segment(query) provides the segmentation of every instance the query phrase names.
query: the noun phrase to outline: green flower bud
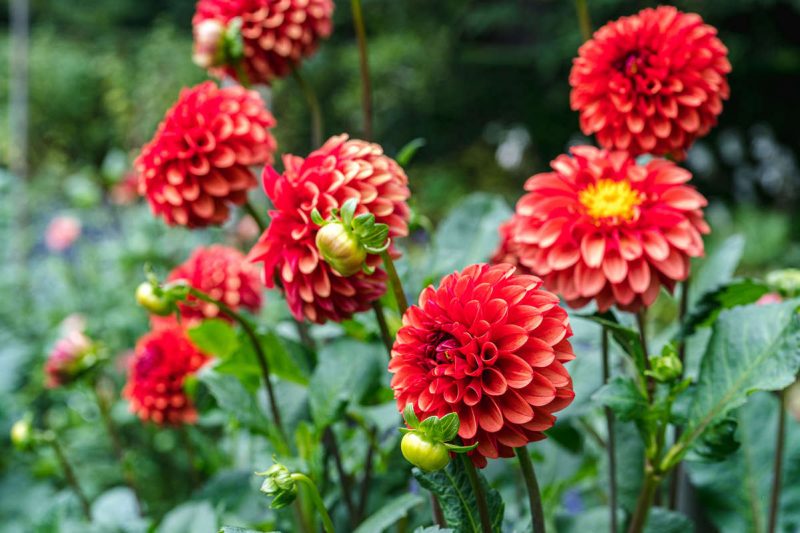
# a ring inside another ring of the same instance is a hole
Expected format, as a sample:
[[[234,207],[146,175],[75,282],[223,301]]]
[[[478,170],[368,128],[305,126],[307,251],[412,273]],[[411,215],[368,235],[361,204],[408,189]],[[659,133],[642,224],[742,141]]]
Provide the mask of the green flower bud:
[[[297,498],[297,485],[290,472],[284,465],[276,463],[267,470],[256,474],[266,478],[262,484],[260,490],[273,498],[271,508],[278,509],[288,506]]]
[[[317,248],[324,261],[328,263],[333,269],[343,276],[348,277],[356,274],[362,270],[368,253],[359,243],[356,237],[340,222],[332,222],[325,225],[317,232],[316,241]]]
[[[12,444],[19,450],[22,451],[30,450],[33,446],[34,442],[34,434],[30,417],[26,417],[14,423],[11,429],[10,436]]]
[[[670,352],[664,355],[654,357],[650,359],[652,370],[647,373],[660,382],[670,382],[680,378],[683,372],[683,364],[675,353]]]
[[[405,434],[402,439],[401,444],[401,451],[405,459],[414,465],[427,472],[437,471],[447,466],[450,460],[450,453],[444,444],[433,442],[417,431],[413,431]]]
[[[140,284],[136,291],[136,297],[137,303],[153,314],[161,316],[166,316],[175,311],[175,305],[173,299],[161,289],[148,281]]]
[[[453,412],[448,414],[443,417],[431,416],[422,421],[418,419],[412,404],[408,404],[402,413],[408,428],[401,428],[400,431],[404,434],[401,444],[401,451],[405,459],[422,470],[429,472],[440,470],[447,466],[450,460],[450,453],[466,453],[473,450],[478,446],[477,442],[468,446],[448,442],[457,438],[460,422],[457,414]]]

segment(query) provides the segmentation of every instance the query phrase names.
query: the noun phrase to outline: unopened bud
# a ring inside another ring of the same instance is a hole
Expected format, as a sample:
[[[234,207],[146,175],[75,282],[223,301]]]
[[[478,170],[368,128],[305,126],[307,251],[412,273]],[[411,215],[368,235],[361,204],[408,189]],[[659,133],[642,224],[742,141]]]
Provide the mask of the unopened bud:
[[[224,59],[223,54],[225,26],[220,22],[213,19],[208,19],[201,22],[194,27],[194,49],[192,59],[195,64],[202,68],[208,68],[220,65]]]
[[[12,425],[10,436],[12,444],[20,451],[25,451],[31,449],[34,443],[32,423],[29,416],[19,420]]]
[[[342,223],[334,222],[325,225],[318,232],[316,238],[316,244],[322,258],[335,270],[343,276],[348,277],[361,271],[367,256],[367,252],[359,243],[356,237],[346,229]]]
[[[290,472],[284,465],[276,463],[267,470],[255,474],[266,478],[259,489],[273,499],[271,506],[274,509],[279,509],[290,505],[297,498],[297,485]]]
[[[667,354],[650,358],[652,370],[647,373],[660,382],[670,382],[680,378],[683,372],[683,367],[682,363],[676,354],[672,353]]]
[[[137,303],[153,314],[161,316],[166,316],[175,311],[175,305],[172,299],[164,291],[157,287],[151,282],[143,282],[138,287],[136,291],[136,297]]]

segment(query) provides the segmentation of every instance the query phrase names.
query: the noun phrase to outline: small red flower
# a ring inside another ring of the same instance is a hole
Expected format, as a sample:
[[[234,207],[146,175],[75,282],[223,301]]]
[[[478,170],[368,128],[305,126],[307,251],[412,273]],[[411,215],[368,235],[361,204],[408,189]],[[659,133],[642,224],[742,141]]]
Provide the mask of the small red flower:
[[[558,296],[541,289],[541,279],[528,275],[514,275],[515,268],[509,264],[489,265],[474,265],[445,277],[438,288],[428,287],[421,294],[418,306],[411,306],[405,314],[393,348],[389,369],[394,375],[391,384],[400,410],[412,403],[419,420],[456,411],[461,421],[459,435],[465,444],[480,443],[472,455],[473,462],[482,467],[486,465],[486,458],[512,457],[514,448],[545,438],[543,432],[555,423],[553,413],[567,406],[573,400],[572,380],[562,364],[575,358],[568,339],[572,334],[567,314],[559,305]]]
[[[335,6],[331,0],[199,0],[193,20],[195,39],[195,61],[202,66],[211,68],[216,74],[227,75],[244,83],[261,83],[270,84],[274,79],[288,75],[300,60],[313,54],[317,48],[319,40],[328,37],[332,30],[332,14]],[[227,27],[235,18],[241,21],[240,32],[244,48],[241,63],[242,70],[238,70],[236,65],[215,65],[215,59],[219,59],[220,33],[208,21],[216,21],[223,27]],[[246,79],[242,79],[242,73],[246,75]]]
[[[256,313],[262,305],[261,284],[257,267],[248,261],[240,251],[223,245],[213,245],[208,247],[198,247],[185,262],[175,268],[169,275],[167,281],[185,280],[192,287],[225,304],[235,311],[244,308]],[[178,306],[182,317],[188,320],[219,317],[230,320],[216,305],[198,300],[190,295],[186,303],[180,302]]]
[[[136,168],[139,174],[139,192],[147,198],[154,213],[171,225],[177,224],[193,228],[221,224],[228,219],[230,204],[241,205],[246,201],[247,191],[257,185],[256,177],[248,167],[252,165],[271,164],[277,144],[269,130],[277,123],[256,92],[237,87],[218,88],[213,82],[206,82],[189,89],[183,89],[177,103],[167,112],[154,137],[142,150],[136,162]]]
[[[342,277],[320,258],[315,241],[318,226],[311,221],[310,214],[316,207],[324,218],[349,199],[356,198],[359,202],[356,214],[373,213],[377,222],[389,225],[389,238],[407,235],[409,209],[406,203],[409,193],[407,176],[395,161],[384,155],[381,146],[359,140],[348,140],[347,134],[333,137],[305,159],[290,155],[283,156],[285,172],[281,175],[271,168],[265,169],[263,179],[265,191],[275,208],[270,214],[271,223],[249,254],[250,260],[264,263],[264,281],[271,288],[278,282],[282,287],[292,314],[298,320],[305,318],[317,323],[345,320],[357,312],[364,311],[386,291],[385,273],[378,268],[371,276],[361,272],[349,277]],[[379,256],[370,255],[367,261],[372,267],[380,264]]]
[[[128,380],[122,395],[129,400],[131,411],[143,420],[163,424],[177,425],[196,422],[197,414],[194,406],[184,390],[185,379],[199,370],[210,358],[198,350],[190,341],[183,327],[175,325],[170,327],[162,327],[150,332],[139,340],[128,370]]]
[[[661,155],[669,154],[681,158],[696,138],[704,136],[715,125],[729,94],[727,75],[731,70],[726,48],[716,35],[716,29],[704,23],[699,15],[683,13],[670,6],[662,6],[655,9],[647,9],[603,26],[580,49],[570,75],[572,109],[580,112],[580,126],[585,135],[595,134],[599,143],[605,148],[625,150],[635,155],[646,153]]]
[[[600,310],[604,311],[614,304],[624,310],[635,311],[654,302],[662,285],[671,291],[677,281],[685,280],[689,273],[689,258],[704,255],[702,235],[710,231],[702,212],[707,200],[693,188],[684,184],[692,178],[689,172],[666,160],[655,158],[642,167],[626,152],[610,152],[586,146],[571,148],[572,157],[563,154],[550,163],[554,171],[534,175],[525,183],[526,194],[517,203],[513,238],[521,263],[543,278],[546,286],[562,296],[572,307],[581,307],[594,298]]]

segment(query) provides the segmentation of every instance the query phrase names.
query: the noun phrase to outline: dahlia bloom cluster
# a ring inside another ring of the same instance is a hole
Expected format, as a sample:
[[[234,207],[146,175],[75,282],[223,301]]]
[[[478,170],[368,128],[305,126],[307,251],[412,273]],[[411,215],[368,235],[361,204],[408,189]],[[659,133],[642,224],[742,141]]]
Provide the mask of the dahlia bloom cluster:
[[[559,305],[558,297],[542,288],[540,278],[526,274],[515,275],[515,268],[509,264],[489,265],[471,266],[445,277],[438,288],[430,286],[420,294],[419,305],[408,308],[394,344],[389,369],[394,375],[391,384],[400,410],[411,403],[420,420],[455,412],[460,418],[459,436],[466,445],[478,442],[478,446],[470,455],[477,466],[486,466],[486,458],[513,457],[513,449],[544,438],[543,432],[555,423],[554,413],[567,406],[574,397],[571,379],[563,364],[575,358],[568,339],[572,334],[567,314]]]
[[[176,325],[156,329],[140,339],[129,367],[128,380],[122,394],[128,400],[131,411],[144,421],[151,421],[160,425],[164,424],[175,425],[194,422],[198,416],[194,406],[184,390],[184,384],[187,377],[195,373],[211,359],[200,351],[190,342],[184,326]]]
[[[192,88],[183,90],[177,103],[167,112],[154,137],[142,150],[135,163],[139,178],[139,190],[148,200],[154,214],[161,217],[170,225],[181,225],[194,228],[220,224],[228,220],[230,204],[241,205],[246,201],[247,191],[258,184],[249,166],[272,163],[277,144],[269,130],[277,123],[257,93],[240,87],[218,88],[213,82],[206,82]]]
[[[192,287],[225,304],[236,312],[240,307],[256,313],[262,306],[261,284],[257,267],[246,260],[244,254],[233,248],[221,245],[213,245],[208,247],[198,247],[185,262],[174,268],[167,278],[169,282],[184,280]],[[230,321],[231,318],[224,315],[216,305],[198,300],[190,295],[186,301],[177,303],[182,318],[191,321],[198,319],[220,317]]]
[[[245,84],[252,83],[270,84],[274,79],[287,76],[300,60],[314,53],[320,40],[329,36],[332,30],[332,16],[335,4],[330,0],[199,0],[193,20],[195,43],[194,61],[200,66],[211,69],[215,75],[227,75]],[[223,44],[224,34],[235,20],[238,25],[243,48],[241,57],[224,57]]]
[[[386,291],[386,274],[378,268],[373,274],[360,273],[347,277],[341,276],[322,260],[315,244],[318,227],[311,219],[311,212],[316,208],[326,219],[333,208],[338,208],[350,198],[358,199],[357,214],[372,213],[377,223],[388,224],[390,238],[406,235],[409,209],[406,203],[409,193],[407,176],[397,163],[385,155],[378,145],[340,135],[333,137],[306,158],[284,155],[285,172],[279,175],[272,167],[265,169],[263,178],[264,188],[274,207],[270,213],[271,223],[249,254],[249,260],[263,263],[265,284],[269,287],[281,285],[293,316],[298,320],[306,319],[316,323],[345,320],[357,312],[364,311]],[[369,256],[367,262],[371,267],[380,264],[380,256]]]
[[[703,136],[714,126],[729,94],[727,75],[731,70],[726,48],[716,35],[716,29],[704,23],[699,15],[680,12],[672,6],[662,6],[655,9],[646,9],[635,15],[621,18],[602,27],[580,49],[570,75],[572,109],[579,112],[581,129],[586,135],[594,134],[602,147],[627,151],[634,155],[649,153],[656,155],[670,154],[681,159],[696,138]]]
[[[666,160],[654,159],[641,166],[626,152],[610,152],[586,146],[571,149],[571,156],[561,155],[551,163],[553,171],[533,175],[524,186],[528,192],[518,201],[508,237],[521,263],[543,279],[546,286],[562,296],[572,307],[581,307],[594,298],[601,312],[615,304],[624,310],[635,311],[654,302],[662,286],[671,291],[677,281],[685,280],[689,273],[689,258],[704,255],[702,235],[710,231],[702,212],[707,200],[686,183],[692,178],[689,172]]]

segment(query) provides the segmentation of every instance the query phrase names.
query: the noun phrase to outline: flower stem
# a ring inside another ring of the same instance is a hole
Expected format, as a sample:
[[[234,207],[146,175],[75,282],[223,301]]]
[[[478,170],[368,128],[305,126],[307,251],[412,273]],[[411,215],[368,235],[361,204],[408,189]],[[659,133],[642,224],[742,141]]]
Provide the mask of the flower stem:
[[[585,42],[592,38],[592,26],[587,3],[587,0],[575,0],[575,2],[579,25],[582,37]]]
[[[771,492],[767,533],[774,533],[776,530],[780,504],[780,498],[782,479],[783,460],[785,441],[785,399],[786,395],[785,390],[779,391],[779,406],[777,430],[775,437],[775,449],[772,486]]]
[[[326,533],[335,533],[333,523],[316,486],[314,482],[304,474],[298,473],[294,473],[290,477],[297,482],[304,483],[309,489],[313,503],[314,503],[322,519],[324,529]]]
[[[334,459],[334,463],[339,477],[341,488],[342,497],[349,516],[352,523],[356,518],[356,508],[351,496],[352,492],[351,480],[344,468],[342,459],[336,436],[332,429],[329,427],[325,429],[324,437]]]
[[[516,454],[519,460],[524,479],[528,490],[533,533],[545,533],[545,523],[540,491],[534,468],[526,446],[515,448]]]
[[[312,87],[301,74],[298,68],[294,68],[292,71],[293,76],[300,88],[306,100],[311,119],[311,134],[312,148],[316,149],[321,146],[323,137],[323,117],[320,104],[316,94]]]
[[[262,233],[267,229],[267,225],[264,221],[260,216],[252,204],[248,199],[243,206],[246,212],[254,219]]]
[[[649,470],[645,475],[643,483],[629,527],[628,533],[642,533],[646,524],[647,519],[658,484],[658,480]]]
[[[85,517],[88,521],[91,521],[91,512],[90,503],[85,493],[81,487],[78,481],[73,468],[54,434],[52,438],[48,439],[55,453],[64,473],[67,482],[78,498]]]
[[[616,469],[614,413],[607,405],[604,409],[607,427],[607,445],[606,450],[608,459],[609,477],[609,495],[610,519],[610,528],[613,533],[617,533],[618,529],[617,518],[617,492]],[[602,368],[604,385],[608,383],[610,376],[609,351],[609,343],[608,332],[606,328],[602,326],[601,338],[602,360]]]
[[[470,458],[465,454],[457,454],[460,456],[475,497],[483,533],[492,533],[491,521],[490,519],[486,497],[480,482],[477,471]]]
[[[440,504],[436,495],[432,493],[430,495],[434,524],[439,526],[441,528],[446,528],[447,524],[444,518],[443,512]]]
[[[636,313],[636,318],[639,331],[641,347],[642,348],[644,369],[649,371],[650,367],[649,354],[647,342],[646,327],[646,310],[642,309],[640,312]],[[655,383],[652,377],[648,376],[646,378],[648,398],[652,399],[655,387]]]
[[[367,50],[367,39],[361,4],[361,0],[351,0],[351,7],[356,34],[358,42],[360,70],[361,77],[362,91],[363,133],[366,140],[371,140],[373,136],[372,121],[372,93]]]
[[[94,393],[100,414],[111,442],[113,451],[116,458],[120,465],[125,483],[131,490],[135,498],[137,510],[141,513],[142,507],[142,501],[139,489],[134,476],[125,458],[125,452],[118,432],[111,416],[111,406],[108,393],[102,384],[103,378],[99,378],[93,387]]]
[[[683,473],[682,465],[679,461],[672,472],[670,482],[668,508],[674,511],[677,507],[680,487],[682,482]],[[679,306],[679,325],[682,329],[687,314],[688,308],[690,281],[688,276],[682,285],[681,296]],[[678,357],[681,363],[685,364],[685,357],[686,345],[685,340],[680,340],[678,344]],[[681,425],[675,425],[674,441],[678,442],[682,434],[683,429]]]
[[[372,306],[374,310],[379,327],[382,340],[387,349],[389,359],[391,357],[393,342],[391,334],[389,330],[385,315],[383,306],[379,299],[373,302]]]
[[[381,256],[392,286],[400,314],[404,315],[408,308],[408,303],[400,280],[393,261],[388,250],[381,253]]]
[[[267,392],[274,423],[284,440],[287,438],[282,424],[282,419],[271,381],[271,375],[268,360],[265,354],[252,324],[246,319],[227,305],[190,286],[189,293],[200,300],[216,305],[222,312],[240,324],[251,342],[260,368]]]

